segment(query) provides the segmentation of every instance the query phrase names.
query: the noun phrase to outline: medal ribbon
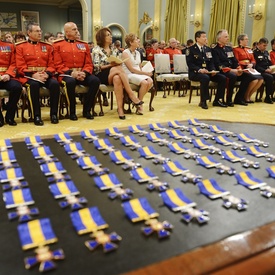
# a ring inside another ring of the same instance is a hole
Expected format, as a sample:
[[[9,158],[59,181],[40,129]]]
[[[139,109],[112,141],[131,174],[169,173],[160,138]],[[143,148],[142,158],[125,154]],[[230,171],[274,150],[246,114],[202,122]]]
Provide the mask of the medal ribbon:
[[[10,149],[7,150],[2,152],[0,150],[0,164],[4,162],[8,162],[7,161],[11,162],[15,162],[17,161],[14,153],[14,150]]]
[[[157,155],[161,155],[159,153],[155,151],[154,147],[150,146],[146,146],[144,147],[138,149],[138,150],[140,154],[140,156],[147,158],[153,158]]]
[[[95,156],[88,156],[86,157],[81,157],[77,159],[77,162],[79,166],[83,169],[95,168],[93,167],[97,166],[101,166],[101,163],[97,160]]]
[[[177,161],[173,162],[168,162],[164,164],[162,165],[164,166],[162,166],[165,171],[173,175],[180,175],[189,171],[189,170],[185,168]]]
[[[186,147],[181,143],[171,143],[173,144],[168,144],[169,149],[173,152],[178,154],[183,153],[184,153],[189,150],[190,152],[190,149]]]
[[[52,175],[59,172],[60,173],[65,173],[66,171],[63,167],[61,162],[49,162],[51,163],[47,163],[40,165],[41,170],[44,174],[45,176]]]
[[[193,139],[192,142],[194,146],[194,147],[204,150],[202,149],[207,149],[212,145],[208,143],[204,140],[206,139],[200,138],[202,139]]]
[[[133,161],[133,159],[128,155],[126,151],[122,150],[124,151],[114,151],[109,153],[111,154],[109,154],[113,162],[116,162],[114,163],[119,164],[124,163],[129,161]]]
[[[154,179],[158,179],[158,177],[154,175],[148,167],[142,168],[141,167],[130,171],[131,176],[137,181],[139,182],[143,182],[148,181]]]
[[[206,168],[216,167],[217,166],[221,164],[221,163],[217,161],[211,156],[201,156],[203,157],[198,157],[196,160],[198,163]]]
[[[267,173],[268,171],[269,176],[272,176],[270,177],[275,178],[275,166],[270,166],[272,167],[266,168]]]
[[[197,183],[197,185],[199,188],[200,192],[211,199],[214,199],[225,196],[225,195],[229,194],[229,192],[221,188],[216,181],[217,180],[211,179],[206,179]]]
[[[253,189],[261,187],[267,184],[261,180],[254,177],[251,172],[242,172],[238,174],[235,174],[235,177],[238,183],[250,189]]]
[[[51,192],[55,199],[57,199],[65,197],[69,195],[76,195],[80,193],[74,184],[73,181],[61,181],[53,184],[48,185]]]
[[[236,162],[244,160],[245,158],[239,155],[234,151],[221,151],[221,154],[223,158],[227,160],[232,162]]]
[[[8,169],[0,170],[0,181],[1,183],[6,182],[13,180],[19,180],[24,179],[23,173],[21,168],[6,168]]]
[[[104,190],[111,189],[118,186],[122,186],[122,184],[116,176],[116,175],[112,173],[113,174],[106,174],[96,177],[94,177],[94,180],[96,185],[100,190]]]
[[[7,209],[16,207],[22,205],[29,205],[34,204],[34,201],[32,197],[31,192],[29,188],[22,188],[24,189],[19,189],[8,191],[3,193],[3,199],[5,202],[6,207]]]
[[[213,138],[215,138],[216,143],[221,144],[226,146],[229,145],[230,145],[234,142],[225,136],[217,136]]]
[[[261,150],[260,150],[258,146],[251,146],[247,148],[246,149],[247,153],[256,157],[261,157],[267,155],[265,154],[269,154],[268,153]]]
[[[40,159],[45,157],[46,156],[52,157],[53,155],[53,153],[51,151],[49,146],[39,146],[41,147],[36,147],[33,149],[31,151],[35,159]]]

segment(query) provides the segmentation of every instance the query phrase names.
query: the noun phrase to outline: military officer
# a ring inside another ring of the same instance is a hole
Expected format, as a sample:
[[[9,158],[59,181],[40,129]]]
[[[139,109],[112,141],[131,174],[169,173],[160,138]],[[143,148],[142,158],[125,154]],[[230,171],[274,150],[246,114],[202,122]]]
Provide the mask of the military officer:
[[[16,74],[15,53],[15,49],[13,44],[8,42],[4,42],[0,40],[0,89],[5,89],[9,91],[9,98],[7,106],[7,111],[5,117],[6,123],[12,126],[16,126],[17,124],[14,119],[17,107],[17,103],[20,97],[22,91],[22,87],[19,81],[15,78]],[[4,126],[4,117],[0,108],[0,127]],[[1,29],[0,31],[0,38],[1,36]]]
[[[265,85],[266,96],[264,100],[264,102],[269,104],[273,104],[272,97],[274,90],[273,86],[273,82],[275,79],[275,75],[271,69],[270,70],[270,66],[272,66],[272,64],[268,51],[266,50],[268,43],[268,39],[266,38],[261,38],[258,43],[257,47],[254,51],[254,57],[256,61],[256,70],[259,71],[264,79]]]
[[[69,105],[70,115],[70,120],[77,120],[75,97],[75,86],[78,84],[90,87],[88,91],[84,96],[83,111],[82,113],[84,118],[93,119],[93,115],[90,113],[95,101],[95,100],[101,80],[92,74],[93,70],[93,66],[89,47],[87,43],[77,39],[79,32],[76,24],[72,22],[68,22],[64,25],[65,39],[57,40],[53,43],[54,49],[54,61],[57,71],[60,75],[59,79],[65,86],[65,91],[67,91],[67,97]]]
[[[30,23],[27,27],[27,32],[29,39],[26,41],[19,42],[16,46],[16,65],[18,70],[20,82],[27,88],[31,107],[34,117],[34,124],[41,127],[44,123],[41,117],[39,94],[40,87],[44,86],[50,90],[50,115],[51,123],[56,124],[58,123],[58,119],[57,115],[58,111],[58,106],[60,91],[60,86],[58,82],[54,77],[55,73],[53,58],[53,48],[51,44],[41,41],[42,35],[41,29],[38,23]]]
[[[220,30],[217,34],[217,43],[213,46],[212,50],[214,62],[216,69],[218,70],[226,76],[228,80],[227,95],[226,101],[228,106],[234,106],[234,103],[236,104],[247,106],[249,104],[245,102],[245,94],[247,89],[250,82],[255,79],[251,75],[247,73],[243,73],[242,69],[234,55],[232,47],[228,45],[229,41],[229,35],[227,30]],[[234,102],[232,101],[234,86],[237,81],[241,81],[240,87],[234,98]]]
[[[209,84],[210,80],[218,83],[216,96],[212,106],[227,107],[227,105],[223,103],[226,81],[226,77],[218,72],[216,74],[211,51],[211,48],[206,46],[207,42],[207,37],[205,31],[197,31],[195,34],[196,43],[190,47],[186,51],[186,62],[187,60],[189,79],[191,80],[200,82],[200,92],[201,100],[199,106],[204,109],[209,109],[206,102],[209,98]],[[212,74],[211,71],[215,71]]]

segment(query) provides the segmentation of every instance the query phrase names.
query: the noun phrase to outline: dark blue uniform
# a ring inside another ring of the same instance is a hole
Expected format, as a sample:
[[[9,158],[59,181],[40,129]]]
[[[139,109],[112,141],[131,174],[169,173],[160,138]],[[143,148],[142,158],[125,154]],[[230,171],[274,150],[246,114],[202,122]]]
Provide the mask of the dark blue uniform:
[[[201,102],[206,102],[209,98],[209,81],[218,82],[216,97],[214,102],[216,102],[220,99],[224,100],[224,93],[226,85],[226,77],[219,73],[213,76],[210,74],[199,73],[199,69],[206,69],[209,71],[215,70],[215,67],[213,61],[211,48],[207,47],[208,46],[203,46],[203,51],[201,51],[198,45],[194,44],[193,46],[189,47],[186,51],[186,58],[188,67],[188,71],[189,79],[194,81],[198,81],[202,84],[200,85],[201,97]]]
[[[226,76],[228,80],[227,91],[227,101],[228,105],[232,104],[232,99],[234,87],[236,81],[241,81],[239,89],[235,96],[234,101],[235,104],[248,105],[245,103],[244,96],[248,87],[249,83],[255,79],[253,75],[246,73],[241,74],[243,75],[238,76],[234,73],[230,72],[230,69],[241,69],[237,60],[234,55],[232,47],[228,46],[224,46],[218,43],[212,48],[214,62],[216,69]]]
[[[273,65],[270,58],[268,51],[262,51],[257,48],[258,49],[254,50],[254,57],[256,61],[256,67],[255,65],[256,70],[260,72],[264,79],[266,90],[266,97],[264,101],[271,104],[273,103],[272,98],[274,88],[273,87],[273,82],[275,79],[275,75],[264,71],[270,68],[268,67]]]

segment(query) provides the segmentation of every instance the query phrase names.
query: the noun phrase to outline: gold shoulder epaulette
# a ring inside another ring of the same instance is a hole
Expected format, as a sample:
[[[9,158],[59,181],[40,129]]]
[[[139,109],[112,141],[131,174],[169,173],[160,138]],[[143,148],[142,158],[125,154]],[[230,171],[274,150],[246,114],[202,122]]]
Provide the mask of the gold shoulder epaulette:
[[[80,40],[77,39],[76,41],[78,42],[87,43],[86,41]]]
[[[61,39],[57,39],[52,42],[54,43],[58,43],[56,42],[64,41],[64,39],[60,38]]]
[[[48,42],[42,41],[40,41],[40,43],[47,44],[52,46],[52,44]]]
[[[26,41],[28,40],[24,40],[22,41],[16,42],[15,45],[19,45],[20,44],[28,42]]]

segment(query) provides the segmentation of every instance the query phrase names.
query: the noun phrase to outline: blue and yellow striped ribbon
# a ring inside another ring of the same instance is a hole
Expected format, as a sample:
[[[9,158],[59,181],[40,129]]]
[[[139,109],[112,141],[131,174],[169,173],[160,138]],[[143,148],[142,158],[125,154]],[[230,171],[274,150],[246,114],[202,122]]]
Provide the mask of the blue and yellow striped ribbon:
[[[266,183],[259,179],[254,177],[251,172],[247,171],[249,172],[242,172],[238,174],[235,174],[235,177],[238,183],[250,189],[255,189],[266,185]]]
[[[133,223],[154,218],[159,216],[159,215],[151,206],[146,198],[145,197],[143,198],[139,198],[130,200],[122,203],[122,206],[126,215]]]
[[[254,138],[253,138],[246,133],[240,133],[242,134],[238,134],[237,136],[240,141],[247,142],[247,143],[252,142],[256,139]]]
[[[119,164],[124,163],[129,161],[133,161],[133,157],[132,159],[125,150],[121,150],[123,151],[114,151],[109,153],[111,154],[109,154],[111,158],[111,160],[117,164]]]
[[[43,143],[43,141],[42,141],[40,136],[30,136],[32,137],[27,137],[25,138],[25,142],[27,146],[30,146],[34,144],[38,144],[42,145]]]
[[[129,126],[128,128],[130,132],[135,133],[143,132],[145,130],[139,125],[131,125],[133,126]]]
[[[23,189],[19,189],[8,191],[3,193],[3,199],[5,203],[7,209],[16,207],[22,205],[29,205],[34,204],[34,201],[32,197],[31,192],[29,188],[21,188]]]
[[[195,205],[197,204],[187,197],[185,195],[179,188],[174,188],[176,189],[169,189],[165,191],[160,193],[161,199],[162,197],[163,202],[167,207],[173,211],[179,211],[184,209],[185,208],[197,206]]]
[[[107,224],[101,215],[98,208],[96,207],[91,207],[89,208],[84,208],[77,211],[72,212],[70,215],[72,223],[75,229],[79,235],[80,235],[92,232],[103,229],[108,228],[109,225]]]
[[[67,154],[74,154],[78,152],[85,152],[85,151],[82,146],[80,142],[74,142],[72,143],[66,144],[65,143],[64,148]]]
[[[221,154],[223,158],[227,160],[232,162],[236,162],[244,160],[245,158],[239,155],[234,151],[221,151]]]
[[[211,199],[214,199],[222,197],[229,194],[230,193],[219,186],[215,179],[206,179],[201,181],[200,180],[197,184],[198,188],[199,188],[200,192]]]
[[[52,157],[53,155],[53,153],[51,151],[49,146],[39,146],[41,147],[37,147],[31,150],[32,153],[35,159],[40,159],[46,157],[44,156]]]
[[[198,119],[194,118],[196,119],[188,119],[188,124],[191,125],[197,126],[201,124]]]
[[[224,133],[224,131],[220,126],[216,125],[210,125],[209,127],[210,131],[215,133],[220,134]]]
[[[260,150],[258,146],[251,146],[247,148],[246,149],[247,153],[256,157],[262,157],[266,155],[267,153],[268,155],[268,153],[261,150]]]
[[[226,137],[227,136],[221,135],[223,136],[216,136],[214,137],[216,142],[216,143],[227,146],[228,145],[232,145],[233,141]]]
[[[97,187],[101,190],[106,190],[111,189],[115,187],[122,186],[122,184],[115,174],[113,173],[109,174],[105,174],[97,177],[94,177],[94,180]]]
[[[193,139],[192,142],[194,146],[194,147],[204,150],[204,149],[208,149],[211,144],[207,143],[204,138],[200,138],[202,139]]]
[[[50,190],[55,199],[63,198],[70,195],[76,195],[80,193],[74,184],[73,181],[61,181],[53,184],[50,184],[49,187]]]
[[[174,121],[170,121],[168,122],[168,126],[174,128],[174,129],[179,128],[185,125],[178,123],[180,122],[176,120]]]
[[[161,154],[157,152],[154,148],[155,147],[149,146],[145,146],[143,147],[138,149],[138,153],[139,152],[141,157],[148,158],[153,158],[158,155],[159,157],[160,155]]]
[[[12,145],[10,139],[0,139],[0,151],[3,151],[9,148],[12,148]]]
[[[190,150],[190,149],[186,147],[180,142],[178,143],[172,143],[168,144],[169,149],[173,152],[177,154],[181,154],[186,152],[186,151]]]
[[[196,161],[201,165],[206,168],[209,168],[216,167],[221,164],[221,163],[217,161],[211,156],[204,156],[196,158]]]
[[[41,164],[40,166],[41,170],[44,174],[46,176],[54,174],[58,172],[61,173],[65,173],[66,171],[63,167],[61,162],[51,162],[49,163]]]
[[[72,139],[68,133],[58,133],[60,134],[55,134],[54,136],[55,140],[59,143],[69,143],[73,140]]]
[[[141,167],[134,169],[130,171],[130,174],[136,181],[141,182],[145,182],[154,179],[158,179],[158,177],[154,174],[151,171],[148,167],[143,168]]]
[[[81,131],[81,133],[80,133],[82,138],[87,139],[93,138],[91,139],[93,139],[98,137],[93,130],[83,130],[85,131]]]
[[[191,127],[193,128],[189,128],[189,131],[191,135],[200,136],[204,135],[203,134],[203,133],[200,128],[199,128]]]
[[[149,128],[152,130],[157,131],[161,131],[166,129],[159,123],[151,123],[153,124],[149,124]]]
[[[270,177],[275,178],[275,166],[271,166],[267,168],[266,169],[266,170],[268,173]]]
[[[15,162],[17,161],[15,155],[14,151],[13,149],[9,149],[5,151],[0,151],[0,163],[7,162]]]
[[[97,139],[99,140],[95,140],[94,143],[93,143],[96,148],[96,149],[101,150],[103,150],[107,148],[113,148],[114,146],[110,143],[109,139]]]
[[[162,165],[163,170],[174,176],[181,175],[187,172],[189,172],[189,170],[181,165],[180,162],[176,161],[174,162],[170,161],[172,162],[168,162],[164,164],[163,163],[163,167]]]
[[[149,133],[146,135],[147,139],[153,142],[158,142],[162,140],[166,140],[161,136],[161,134],[157,132],[152,132],[154,133]]]
[[[22,249],[25,250],[40,246],[57,242],[58,240],[53,230],[49,219],[47,218],[42,218],[44,219],[40,219],[34,220],[18,225],[17,230],[18,230],[19,236],[21,243]]]
[[[183,131],[177,130],[172,130],[168,132],[169,136],[172,138],[176,139],[180,139],[186,136],[181,132]]]
[[[87,169],[94,168],[96,166],[101,166],[101,164],[97,159],[95,156],[88,156],[84,157],[81,157],[76,160],[79,166],[83,169]]]
[[[19,180],[24,179],[23,173],[21,168],[6,168],[8,169],[0,170],[0,181],[1,183],[8,182],[14,180]]]
[[[109,136],[113,136],[122,135],[122,134],[117,127],[111,127],[113,128],[109,128],[105,129],[105,133]]]
[[[139,144],[138,140],[133,136],[132,135],[130,136],[124,136],[120,138],[120,140],[124,146],[134,146]]]

